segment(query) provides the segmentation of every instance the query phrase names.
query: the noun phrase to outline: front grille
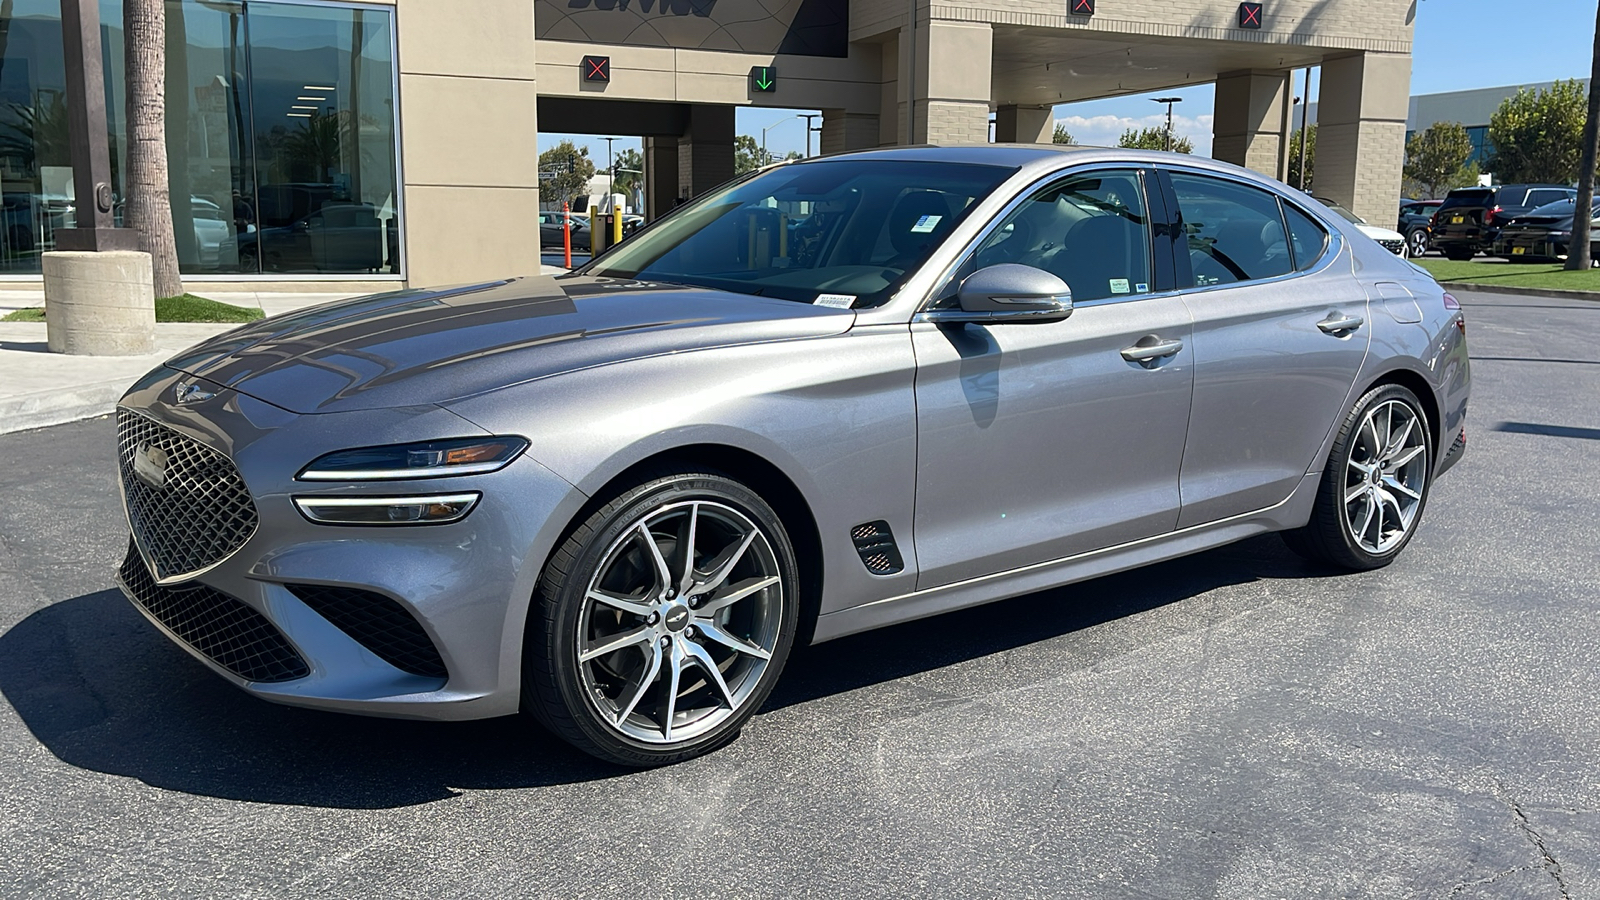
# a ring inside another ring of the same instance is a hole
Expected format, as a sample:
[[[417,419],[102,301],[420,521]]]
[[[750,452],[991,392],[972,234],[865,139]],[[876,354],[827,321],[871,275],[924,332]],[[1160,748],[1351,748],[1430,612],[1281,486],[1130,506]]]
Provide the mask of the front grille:
[[[232,673],[251,682],[271,683],[295,680],[309,675],[309,666],[278,629],[267,618],[237,599],[204,585],[161,586],[155,582],[131,540],[128,553],[119,571],[119,580],[134,601],[186,643]]]
[[[166,582],[196,573],[226,559],[244,545],[257,529],[258,514],[241,475],[228,457],[144,416],[125,409],[117,409],[119,475],[130,523],[138,544],[149,559],[159,581]],[[159,473],[160,487],[136,473],[137,461],[148,475]]]
[[[303,584],[286,584],[286,588],[315,611],[380,658],[402,671],[419,676],[445,678],[447,670],[435,646],[417,620],[397,601],[377,593],[353,588]]]
[[[1406,242],[1403,240],[1380,240],[1379,243],[1386,249],[1392,253],[1399,255],[1403,253],[1406,247]]]

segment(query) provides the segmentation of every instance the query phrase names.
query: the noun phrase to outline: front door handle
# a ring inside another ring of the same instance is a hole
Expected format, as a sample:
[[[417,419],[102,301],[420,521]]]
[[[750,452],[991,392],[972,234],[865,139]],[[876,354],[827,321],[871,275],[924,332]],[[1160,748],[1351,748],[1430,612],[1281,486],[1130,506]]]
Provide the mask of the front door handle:
[[[1121,350],[1122,357],[1131,362],[1147,363],[1163,358],[1175,355],[1183,349],[1184,345],[1182,341],[1165,339],[1150,334],[1131,347]]]
[[[1342,337],[1364,325],[1364,318],[1357,316],[1344,316],[1334,313],[1317,323],[1317,327],[1325,333]]]

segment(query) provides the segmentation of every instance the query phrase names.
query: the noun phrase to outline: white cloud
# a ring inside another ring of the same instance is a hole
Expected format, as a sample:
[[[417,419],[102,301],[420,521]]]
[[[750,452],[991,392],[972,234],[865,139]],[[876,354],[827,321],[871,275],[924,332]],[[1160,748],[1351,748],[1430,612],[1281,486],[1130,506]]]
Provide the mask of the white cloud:
[[[1165,128],[1166,116],[1162,113],[1140,117],[1108,115],[1058,117],[1055,123],[1065,126],[1079,144],[1102,146],[1115,146],[1123,131],[1150,127]],[[1181,116],[1175,112],[1173,118],[1174,135],[1188,138],[1193,142],[1196,155],[1209,156],[1212,148],[1212,128],[1213,116],[1208,114],[1195,117]]]

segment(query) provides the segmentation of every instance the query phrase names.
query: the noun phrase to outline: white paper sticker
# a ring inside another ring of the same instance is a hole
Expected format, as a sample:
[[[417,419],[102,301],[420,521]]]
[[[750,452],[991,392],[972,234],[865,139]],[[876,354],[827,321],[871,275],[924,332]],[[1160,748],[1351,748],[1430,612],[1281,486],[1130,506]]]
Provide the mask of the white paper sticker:
[[[1149,287],[1147,283],[1139,283],[1135,285],[1135,293],[1144,293],[1149,291]]]
[[[850,308],[856,299],[856,295],[834,294],[823,293],[817,296],[812,305],[832,308],[845,309]]]
[[[1129,279],[1110,279],[1109,286],[1112,293],[1117,294],[1124,294],[1130,291]]]
[[[911,229],[911,233],[929,233],[933,231],[941,220],[943,216],[935,215],[922,215]]]

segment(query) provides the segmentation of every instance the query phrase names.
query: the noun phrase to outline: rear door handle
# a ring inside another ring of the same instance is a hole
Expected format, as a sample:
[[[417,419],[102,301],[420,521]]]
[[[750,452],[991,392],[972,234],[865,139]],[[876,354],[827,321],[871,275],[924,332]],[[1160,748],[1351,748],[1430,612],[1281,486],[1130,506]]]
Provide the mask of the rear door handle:
[[[1325,333],[1337,336],[1342,336],[1359,328],[1364,324],[1364,318],[1357,316],[1341,316],[1337,314],[1330,314],[1330,316],[1317,323],[1317,327]]]
[[[1175,355],[1184,348],[1183,341],[1163,339],[1153,334],[1142,339],[1132,347],[1125,348],[1121,352],[1122,357],[1131,362],[1144,363]]]

